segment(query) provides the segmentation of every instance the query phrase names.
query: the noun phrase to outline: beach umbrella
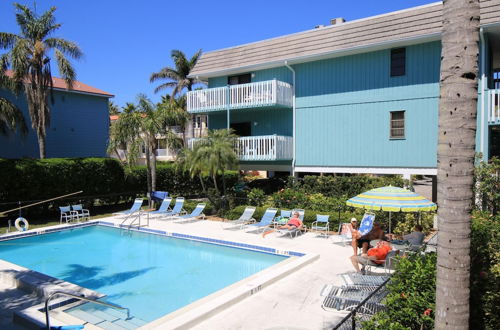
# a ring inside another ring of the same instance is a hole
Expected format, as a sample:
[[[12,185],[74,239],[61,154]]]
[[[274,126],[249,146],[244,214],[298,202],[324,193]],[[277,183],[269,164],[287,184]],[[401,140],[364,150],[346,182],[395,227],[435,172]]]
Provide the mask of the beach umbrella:
[[[387,186],[385,187],[377,188],[367,191],[352,198],[346,201],[346,204],[353,207],[362,208],[369,210],[376,210],[389,211],[389,234],[391,231],[391,212],[412,212],[433,211],[437,209],[437,205],[424,197],[409,190],[399,187]]]

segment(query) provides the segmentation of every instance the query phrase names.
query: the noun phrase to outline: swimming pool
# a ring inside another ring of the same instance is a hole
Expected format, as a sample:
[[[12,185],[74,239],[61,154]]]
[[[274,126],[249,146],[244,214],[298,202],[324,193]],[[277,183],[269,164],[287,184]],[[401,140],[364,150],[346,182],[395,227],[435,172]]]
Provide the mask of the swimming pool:
[[[284,260],[285,256],[259,252],[200,242],[94,225],[80,228],[0,242],[0,258],[27,268],[107,294],[105,300],[130,308],[131,314],[145,321],[151,321]]]

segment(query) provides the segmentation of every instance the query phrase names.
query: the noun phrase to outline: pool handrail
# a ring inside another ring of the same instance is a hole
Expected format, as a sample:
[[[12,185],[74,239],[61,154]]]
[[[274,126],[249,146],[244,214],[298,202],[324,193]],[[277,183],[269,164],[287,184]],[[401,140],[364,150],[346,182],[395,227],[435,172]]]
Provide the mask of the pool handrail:
[[[125,307],[120,306],[112,303],[97,301],[99,300],[89,298],[71,293],[63,291],[54,291],[49,295],[45,301],[46,326],[48,330],[50,329],[49,311],[49,305],[48,307],[49,302],[54,296],[59,295],[64,295],[77,299],[109,307],[116,309],[125,310],[127,311],[127,319],[130,319],[130,309]]]

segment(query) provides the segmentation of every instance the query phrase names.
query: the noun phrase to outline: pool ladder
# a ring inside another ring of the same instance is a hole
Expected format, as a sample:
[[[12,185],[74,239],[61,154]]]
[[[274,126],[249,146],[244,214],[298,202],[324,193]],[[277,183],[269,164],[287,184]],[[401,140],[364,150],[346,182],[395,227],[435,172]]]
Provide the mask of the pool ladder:
[[[129,308],[123,307],[112,303],[102,302],[94,299],[88,298],[71,293],[62,291],[53,291],[48,297],[45,302],[46,325],[46,329],[50,329],[49,310],[49,302],[54,296],[59,295],[63,295],[71,297],[79,300],[86,301],[92,303],[101,305],[116,309],[122,310],[126,310],[127,314],[127,320],[130,319],[130,312]]]
[[[127,227],[128,232],[133,227],[138,219],[138,223],[137,228],[141,227],[141,214],[146,213],[147,219],[147,223],[143,226],[149,226],[149,212],[144,212],[142,210],[138,210],[138,211],[132,213],[128,215],[127,216],[120,224],[120,228]],[[126,226],[123,224],[132,218],[132,221]]]

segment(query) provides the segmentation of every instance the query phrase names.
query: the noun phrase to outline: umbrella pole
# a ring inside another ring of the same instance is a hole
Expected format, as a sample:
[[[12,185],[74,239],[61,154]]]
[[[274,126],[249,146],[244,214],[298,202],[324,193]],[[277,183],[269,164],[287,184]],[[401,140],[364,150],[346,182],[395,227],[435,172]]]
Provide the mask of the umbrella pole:
[[[419,215],[418,224],[421,225],[421,212],[419,212]]]
[[[389,234],[391,234],[391,210],[389,213]]]

